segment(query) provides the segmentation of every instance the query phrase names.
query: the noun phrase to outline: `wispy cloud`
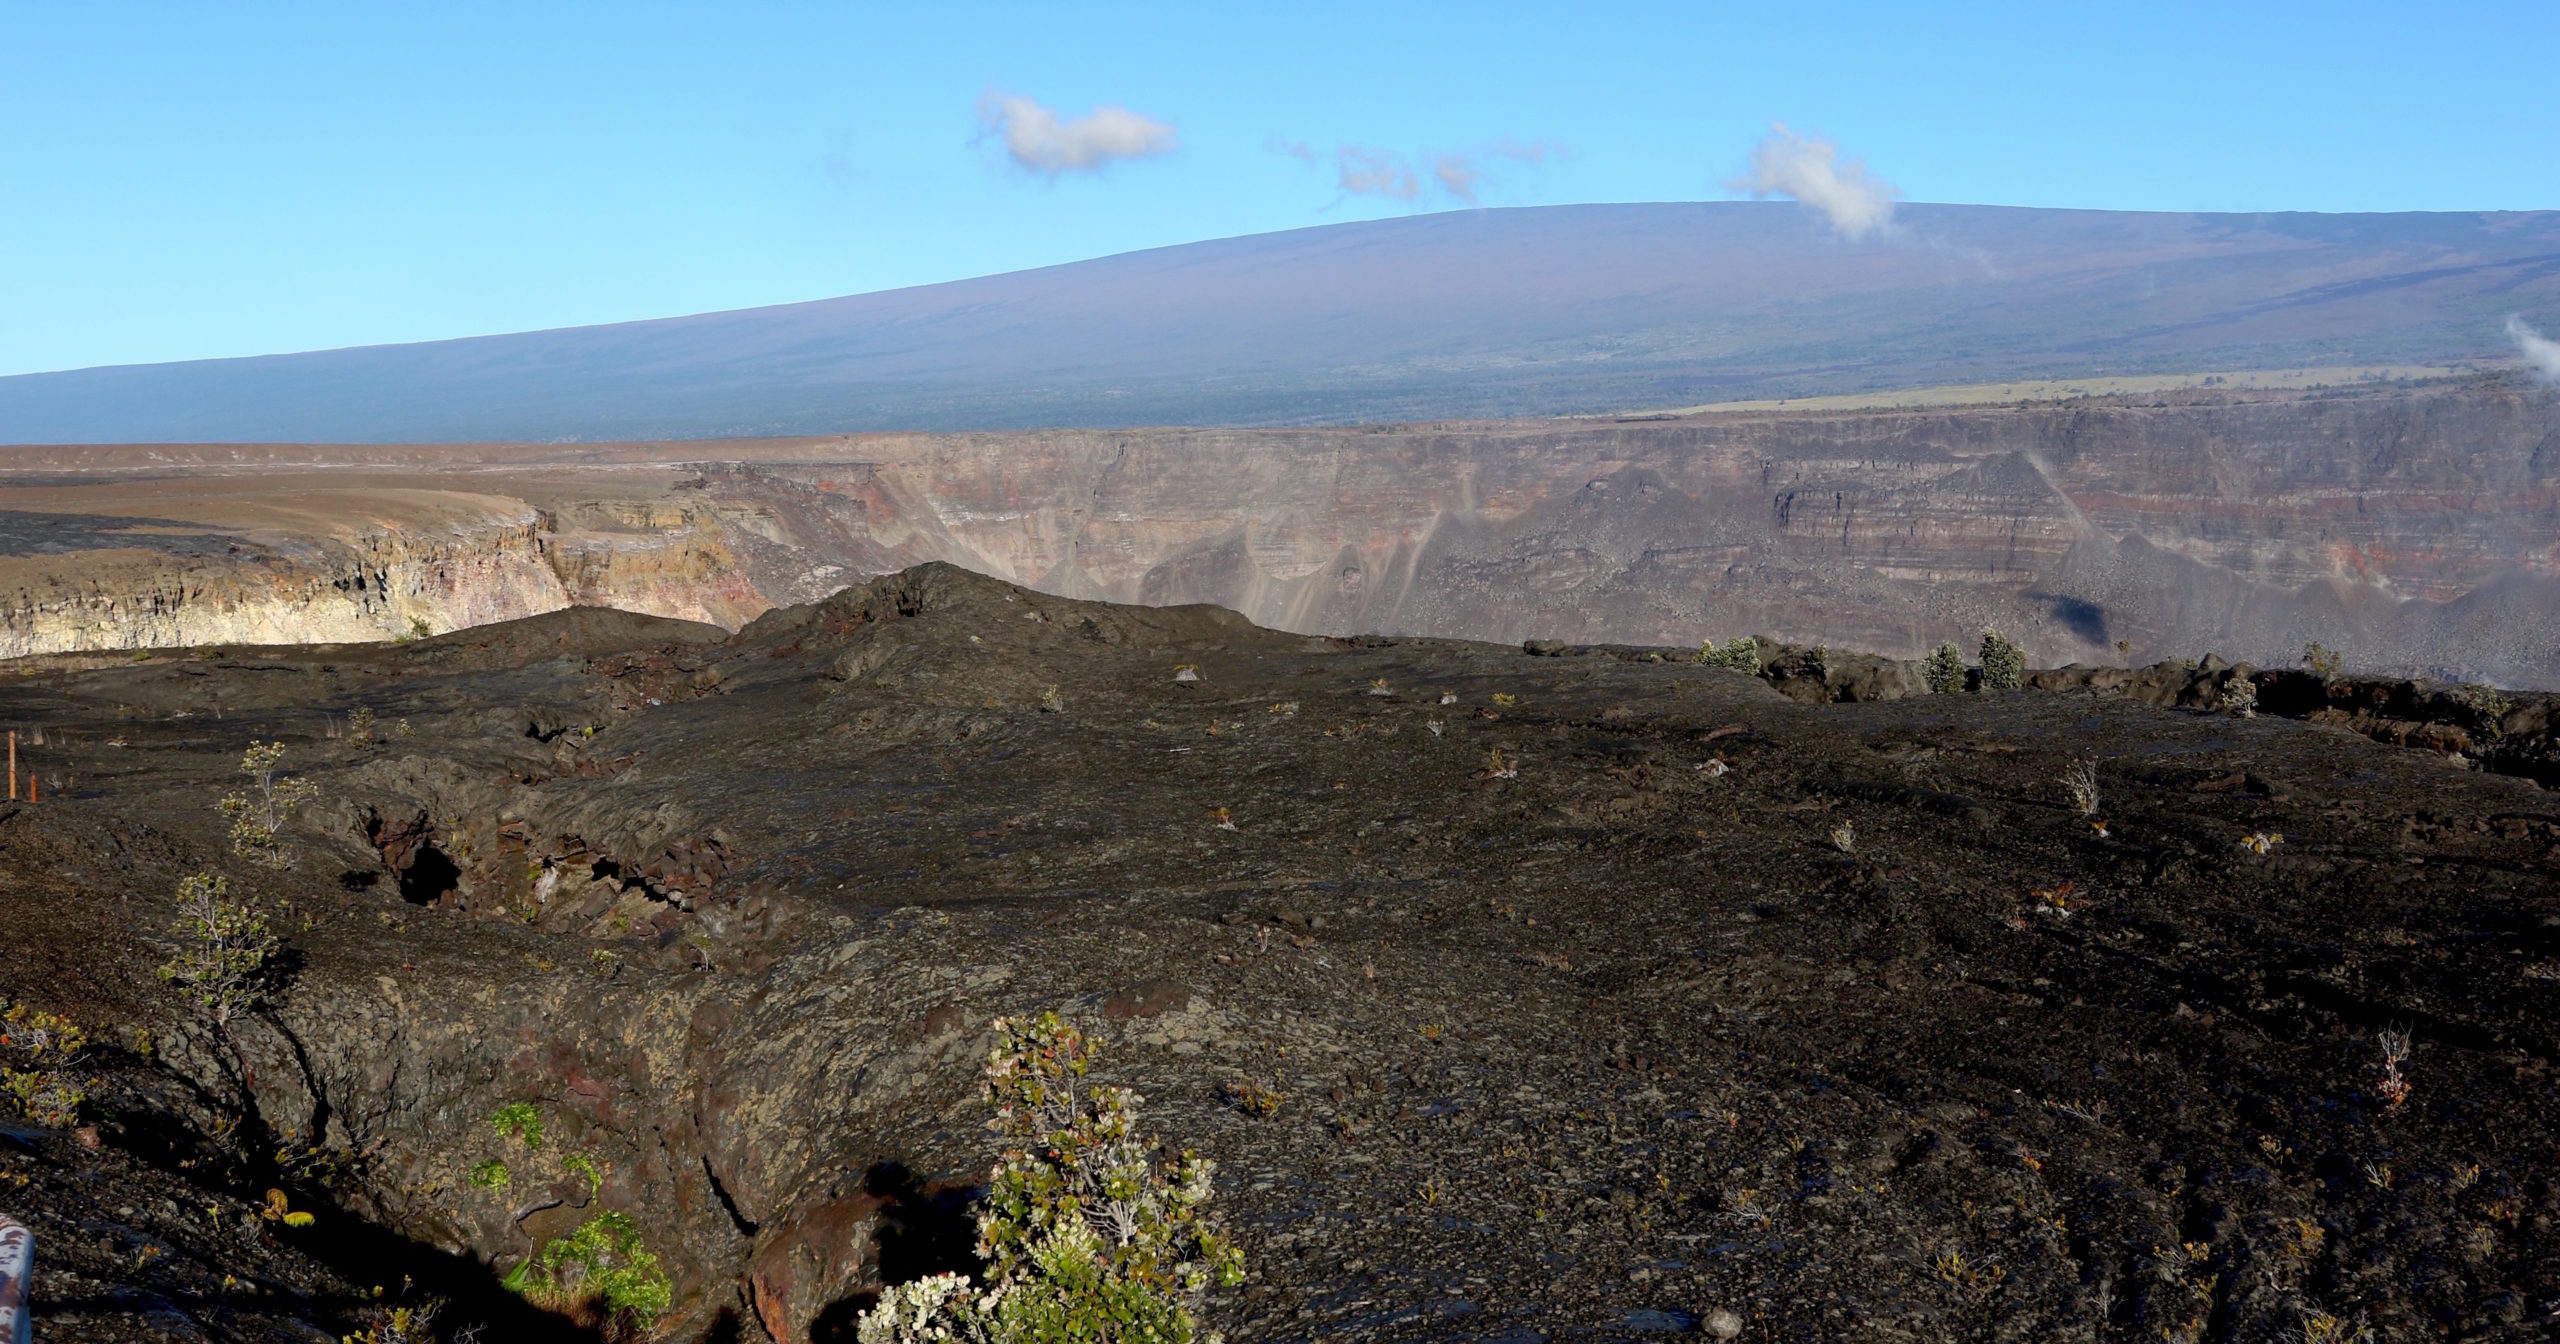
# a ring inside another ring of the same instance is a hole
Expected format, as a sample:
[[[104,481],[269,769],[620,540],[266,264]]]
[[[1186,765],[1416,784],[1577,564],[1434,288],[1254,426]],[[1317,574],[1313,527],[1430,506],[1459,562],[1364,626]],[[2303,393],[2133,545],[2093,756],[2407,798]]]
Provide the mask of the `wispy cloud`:
[[[2505,325],[2506,333],[2517,345],[2523,355],[2542,377],[2560,383],[2560,342],[2547,338],[2517,315],[2510,315]]]
[[[1486,168],[1487,159],[1503,159],[1535,168],[1567,155],[1564,147],[1547,141],[1523,142],[1507,137],[1482,150],[1438,152],[1415,157],[1359,145],[1338,145],[1333,156],[1337,187],[1347,195],[1373,196],[1408,203],[1416,202],[1432,190],[1469,205],[1478,204],[1481,187],[1497,176]],[[1318,158],[1305,144],[1276,138],[1266,141],[1265,148],[1315,167]]]
[[[1081,118],[1062,119],[1056,111],[1030,98],[989,89],[978,102],[977,113],[982,134],[1000,138],[1009,157],[1021,168],[1054,178],[1066,172],[1098,172],[1113,161],[1169,154],[1178,144],[1175,127],[1114,105],[1098,106]]]
[[[1899,189],[1872,174],[1860,160],[1840,158],[1838,146],[1830,140],[1798,135],[1782,123],[1773,123],[1771,131],[1754,149],[1744,174],[1725,183],[1729,189],[1759,197],[1786,196],[1822,214],[1841,237],[1854,241],[1890,227]]]
[[[1533,167],[1542,166],[1550,159],[1561,159],[1569,156],[1569,150],[1563,145],[1549,141],[1522,142],[1505,136],[1488,151],[1491,155],[1516,161]]]
[[[1463,154],[1447,153],[1437,156],[1433,164],[1433,175],[1442,190],[1472,205],[1477,203],[1476,185],[1483,173],[1473,159]]]
[[[1404,202],[1414,201],[1421,193],[1420,181],[1411,165],[1398,156],[1354,146],[1341,146],[1336,151],[1337,184],[1344,192],[1353,195],[1373,195]]]

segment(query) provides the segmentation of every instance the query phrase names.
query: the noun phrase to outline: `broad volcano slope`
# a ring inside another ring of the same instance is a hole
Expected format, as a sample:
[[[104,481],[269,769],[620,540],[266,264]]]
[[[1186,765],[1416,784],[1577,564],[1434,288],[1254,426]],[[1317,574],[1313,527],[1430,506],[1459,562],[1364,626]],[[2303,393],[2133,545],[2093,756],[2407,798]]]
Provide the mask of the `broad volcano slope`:
[[[42,1339],[299,1339],[357,1331],[386,1305],[343,1286],[413,1280],[511,1341],[579,1338],[494,1288],[497,1274],[602,1210],[631,1214],[673,1282],[660,1340],[836,1339],[871,1290],[966,1258],[966,1200],[994,1156],[975,1079],[996,1014],[1057,1008],[1096,1033],[1102,1077],[1143,1091],[1149,1127],[1218,1161],[1217,1203],[1252,1271],[1207,1310],[1234,1340],[1622,1339],[1729,1319],[1760,1341],[2296,1339],[2312,1312],[2364,1319],[2389,1337],[2544,1338],[2556,1316],[2560,1117],[2546,1102],[2560,1039],[2560,807],[2532,785],[2349,732],[2271,717],[2280,694],[2358,700],[2367,688],[2269,674],[2255,720],[2061,689],[1825,705],[1789,698],[1803,684],[1613,651],[1285,635],[1221,610],[1075,602],[933,565],[761,618],[738,633],[616,613],[564,612],[410,644],[19,664],[0,692],[42,799],[0,805],[0,988],[89,1026],[96,1147],[14,1124],[0,1150],[0,1201],[37,1228]],[[238,1027],[236,1071],[153,968],[167,955],[172,889],[199,869],[226,873],[290,943],[276,1004]],[[235,858],[215,806],[253,738],[319,791],[285,820],[286,871]],[[524,1107],[595,1181],[484,1180],[502,1107]],[[2551,700],[2476,708],[2549,746]],[[2060,777],[2094,759],[2097,821],[2075,809]],[[306,1229],[248,1212],[265,1188],[317,1220]],[[1241,1080],[1279,1094],[1269,1115],[1227,1101]],[[2410,1037],[2391,1087],[2381,1032]]]
[[[982,279],[770,308],[413,345],[0,378],[0,442],[585,440],[1078,426],[1250,425],[1532,416],[2028,377],[2444,363],[2510,357],[2509,314],[2560,327],[2560,213],[2182,214],[1905,205],[1893,230],[1851,245],[1793,204],[1729,202],[1473,210],[1206,242]]]

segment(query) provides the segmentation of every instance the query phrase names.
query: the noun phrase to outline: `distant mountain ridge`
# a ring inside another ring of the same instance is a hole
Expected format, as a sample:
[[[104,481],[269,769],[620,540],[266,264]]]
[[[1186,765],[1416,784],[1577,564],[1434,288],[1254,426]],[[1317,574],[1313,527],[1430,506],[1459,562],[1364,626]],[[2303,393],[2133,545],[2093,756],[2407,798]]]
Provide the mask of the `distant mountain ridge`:
[[[1890,233],[1849,244],[1788,202],[1568,206],[1451,212],[1197,243],[958,282],[774,307],[460,340],[0,378],[0,442],[396,442],[657,439],[904,429],[1304,424],[1521,417],[1990,380],[2222,369],[2457,362],[2508,357],[2507,314],[2560,326],[2560,212],[2381,214],[2176,214],[1908,204]]]

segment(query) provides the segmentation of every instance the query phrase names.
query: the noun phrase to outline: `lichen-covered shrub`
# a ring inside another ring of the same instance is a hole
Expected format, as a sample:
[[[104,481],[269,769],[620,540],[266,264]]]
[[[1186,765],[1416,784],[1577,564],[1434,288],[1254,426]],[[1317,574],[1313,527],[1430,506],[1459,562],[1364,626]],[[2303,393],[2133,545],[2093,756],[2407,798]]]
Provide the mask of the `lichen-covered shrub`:
[[[1985,690],[2015,690],[2023,687],[2026,662],[2023,650],[1995,630],[1986,630],[1980,653],[1981,688]]]
[[[1241,1282],[1241,1256],[1206,1219],[1214,1165],[1189,1154],[1167,1163],[1135,1128],[1139,1098],[1126,1089],[1087,1084],[1092,1053],[1082,1034],[1052,1013],[1032,1019],[997,1019],[999,1042],[986,1067],[987,1091],[1010,1145],[993,1173],[979,1222],[984,1284],[960,1275],[940,1275],[889,1288],[859,1323],[860,1344],[919,1344],[923,1341],[973,1341],[984,1344],[1084,1341],[1117,1344],[1185,1344],[1202,1338],[1190,1307],[1211,1286]]]
[[[1961,651],[1951,640],[1943,643],[1923,662],[1923,676],[1933,693],[1944,694],[1960,693],[1966,689],[1968,669]]]

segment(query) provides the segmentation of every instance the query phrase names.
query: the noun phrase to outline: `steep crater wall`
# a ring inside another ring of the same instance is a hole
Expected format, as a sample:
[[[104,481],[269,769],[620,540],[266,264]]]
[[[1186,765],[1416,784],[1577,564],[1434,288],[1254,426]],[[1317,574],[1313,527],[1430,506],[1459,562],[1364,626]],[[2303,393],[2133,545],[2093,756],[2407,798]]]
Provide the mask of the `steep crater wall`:
[[[2211,390],[1999,406],[1290,430],[1150,430],[869,436],[707,445],[407,450],[394,471],[374,449],[302,449],[296,461],[224,448],[134,450],[131,461],[219,496],[211,502],[136,483],[114,450],[15,450],[21,471],[53,471],[46,485],[1,490],[0,653],[254,641],[384,639],[588,603],[724,624],[935,559],[1061,595],[1153,604],[1216,603],[1289,631],[1682,644],[1747,631],[1910,656],[1997,626],[2043,662],[2140,662],[2212,652],[2265,664],[2290,663],[2315,639],[2371,672],[2560,686],[2560,397],[2531,382],[2489,378],[2276,393]],[[339,502],[284,517],[268,498],[298,491]]]

